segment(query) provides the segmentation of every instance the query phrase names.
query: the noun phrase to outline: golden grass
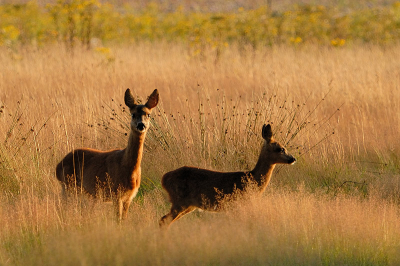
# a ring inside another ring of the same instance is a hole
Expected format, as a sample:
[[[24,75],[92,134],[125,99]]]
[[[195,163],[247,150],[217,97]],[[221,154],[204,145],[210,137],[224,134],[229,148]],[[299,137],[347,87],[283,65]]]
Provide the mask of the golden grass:
[[[0,217],[3,226],[0,230],[0,264],[10,265],[31,264],[149,264],[153,265],[178,264],[371,264],[399,264],[399,210],[397,204],[399,196],[399,150],[398,133],[400,129],[399,56],[399,47],[386,48],[361,46],[342,49],[307,47],[300,49],[281,47],[239,53],[235,48],[229,48],[216,63],[212,50],[203,59],[191,58],[184,46],[163,44],[139,44],[131,47],[112,47],[112,56],[90,51],[76,51],[72,56],[59,47],[48,47],[42,50],[28,49],[13,54],[6,50],[0,50]],[[128,220],[121,225],[115,223],[111,206],[103,203],[93,204],[88,199],[80,199],[66,207],[61,205],[60,190],[54,172],[56,163],[71,149],[83,146],[104,149],[124,147],[127,118],[122,109],[124,90],[129,87],[143,100],[156,87],[160,92],[161,104],[154,116],[152,131],[147,136],[142,175],[144,180],[140,194],[131,207]],[[288,142],[289,151],[300,159],[296,165],[278,168],[265,195],[248,203],[242,203],[230,212],[219,214],[200,213],[189,215],[172,226],[168,233],[163,234],[157,229],[158,219],[167,212],[169,206],[158,183],[163,173],[186,164],[227,171],[244,170],[254,167],[260,147],[261,124],[272,122],[279,141]],[[292,139],[293,130],[302,125],[304,129]]]
[[[252,199],[250,202],[238,204],[231,212],[217,214],[203,213],[189,215],[175,224],[166,232],[160,231],[157,225],[158,219],[165,209],[162,197],[157,191],[145,195],[143,203],[134,203],[129,218],[121,226],[114,222],[110,205],[99,204],[87,215],[85,210],[70,206],[56,213],[57,201],[38,200],[33,197],[28,198],[33,202],[20,202],[15,205],[30,205],[20,209],[5,208],[10,214],[2,214],[3,221],[1,258],[3,264],[60,265],[105,265],[114,264],[123,265],[132,263],[152,265],[196,265],[213,264],[226,265],[230,264],[239,265],[247,264],[328,265],[396,265],[400,262],[399,251],[400,232],[398,207],[373,197],[363,201],[345,197],[328,198],[315,194],[270,190],[265,197]],[[60,212],[65,215],[60,219]]]

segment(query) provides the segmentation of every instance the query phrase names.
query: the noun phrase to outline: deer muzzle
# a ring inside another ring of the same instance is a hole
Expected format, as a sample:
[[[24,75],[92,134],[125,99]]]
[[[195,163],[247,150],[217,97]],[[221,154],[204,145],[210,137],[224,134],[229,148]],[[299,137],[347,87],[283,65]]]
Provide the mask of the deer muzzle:
[[[293,156],[290,158],[289,157],[288,164],[293,164],[297,161],[296,160]]]
[[[141,132],[145,130],[146,127],[144,123],[140,122],[138,123],[136,129],[137,127],[137,130]]]

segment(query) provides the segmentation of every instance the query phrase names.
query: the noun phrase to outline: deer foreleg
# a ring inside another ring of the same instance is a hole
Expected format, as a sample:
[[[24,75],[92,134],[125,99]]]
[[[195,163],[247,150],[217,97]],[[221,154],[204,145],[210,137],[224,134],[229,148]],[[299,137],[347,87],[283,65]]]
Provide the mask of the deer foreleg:
[[[121,215],[122,219],[127,219],[128,212],[129,208],[130,205],[132,200],[130,199],[128,199],[122,202],[122,211]]]

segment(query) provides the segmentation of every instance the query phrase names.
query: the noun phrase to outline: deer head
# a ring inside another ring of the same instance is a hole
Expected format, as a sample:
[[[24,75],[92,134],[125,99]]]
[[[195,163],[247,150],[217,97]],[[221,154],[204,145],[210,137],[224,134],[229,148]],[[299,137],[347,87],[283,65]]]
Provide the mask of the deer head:
[[[131,128],[132,132],[145,133],[149,127],[150,121],[150,116],[153,108],[158,104],[159,98],[159,94],[156,88],[148,98],[147,102],[143,105],[137,104],[130,90],[131,89],[127,89],[125,93],[125,103],[129,108],[131,115]]]
[[[271,161],[275,163],[290,164],[294,164],[297,160],[290,154],[287,151],[282,145],[274,140],[272,130],[270,124],[266,125],[264,123],[262,130],[262,136],[265,141],[262,151],[262,156]]]

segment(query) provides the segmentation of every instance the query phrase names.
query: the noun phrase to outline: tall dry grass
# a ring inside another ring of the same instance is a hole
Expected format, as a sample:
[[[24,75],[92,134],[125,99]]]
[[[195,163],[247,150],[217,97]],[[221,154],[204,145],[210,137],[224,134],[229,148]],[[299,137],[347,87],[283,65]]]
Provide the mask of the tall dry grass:
[[[110,217],[104,206],[99,206],[89,214],[80,214],[72,207],[64,211],[64,221],[52,210],[45,212],[47,207],[44,201],[39,202],[33,198],[32,205],[24,210],[11,210],[11,215],[2,214],[3,221],[1,258],[3,264],[18,265],[24,264],[37,265],[125,265],[130,264],[153,265],[202,265],[207,264],[228,265],[268,265],[397,265],[399,261],[399,238],[400,232],[398,207],[374,197],[361,201],[345,197],[327,198],[314,194],[272,190],[264,198],[255,198],[249,202],[240,204],[230,212],[218,214],[202,213],[185,217],[165,232],[159,230],[157,222],[164,206],[161,195],[157,192],[148,194],[142,203],[135,202],[130,216],[124,224],[118,226]],[[50,210],[54,206],[56,201],[50,201]]]
[[[211,50],[203,59],[190,57],[183,46],[162,44],[141,44],[128,47],[114,47],[108,55],[91,51],[78,51],[72,56],[59,47],[20,51],[17,55],[5,50],[0,51],[0,191],[2,227],[0,237],[0,263],[9,265],[30,264],[211,264],[397,264],[399,249],[399,150],[398,133],[400,128],[398,47],[386,48],[361,46],[338,49],[311,47],[299,48],[277,47],[257,51],[239,52],[232,46],[216,62]],[[55,165],[71,149],[86,146],[105,150],[126,145],[127,120],[123,107],[123,91],[129,87],[143,100],[155,88],[160,90],[161,104],[154,116],[152,128],[147,137],[143,166],[143,183],[140,194],[131,207],[128,221],[121,225],[115,224],[110,205],[79,198],[74,204],[63,206],[59,195],[60,189],[54,174]],[[254,167],[259,152],[262,123],[272,123],[276,136],[299,159],[297,165],[278,168],[265,195],[248,203],[242,203],[230,212],[221,214],[197,213],[181,220],[164,236],[157,229],[158,219],[167,212],[168,205],[160,188],[159,181],[163,173],[186,164],[226,171],[245,170]]]

